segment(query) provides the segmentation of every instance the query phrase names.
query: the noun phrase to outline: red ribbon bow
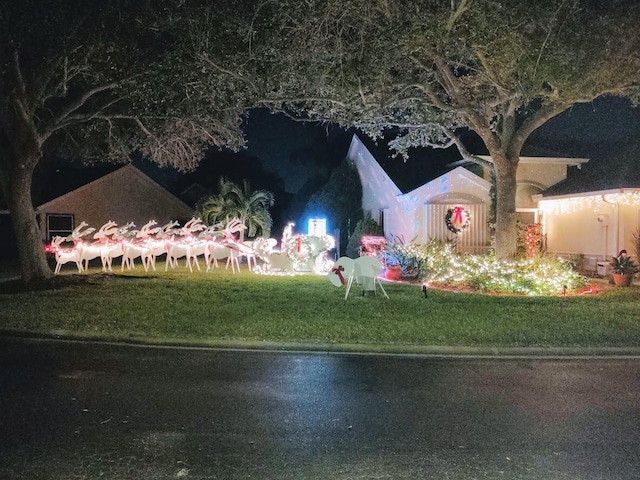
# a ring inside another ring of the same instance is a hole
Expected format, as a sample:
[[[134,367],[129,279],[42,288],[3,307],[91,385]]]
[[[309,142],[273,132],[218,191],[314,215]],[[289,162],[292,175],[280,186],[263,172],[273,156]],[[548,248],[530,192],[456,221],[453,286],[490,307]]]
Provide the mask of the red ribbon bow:
[[[456,226],[459,225],[463,225],[464,222],[462,217],[463,209],[462,207],[455,207],[453,211],[454,213],[454,223]]]
[[[331,272],[337,274],[341,282],[342,285],[346,284],[343,276],[341,272],[344,271],[344,267],[340,265],[341,266],[334,267],[331,271]]]

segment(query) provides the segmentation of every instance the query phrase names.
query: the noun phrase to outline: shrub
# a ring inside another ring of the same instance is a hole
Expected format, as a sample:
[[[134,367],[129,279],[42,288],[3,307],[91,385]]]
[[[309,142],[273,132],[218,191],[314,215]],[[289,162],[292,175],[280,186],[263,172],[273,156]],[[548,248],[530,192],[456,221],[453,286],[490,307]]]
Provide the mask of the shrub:
[[[362,235],[383,235],[382,227],[369,216],[366,216],[357,223],[349,239],[345,253],[347,257],[356,258],[360,255],[361,239]]]
[[[574,271],[569,262],[543,255],[512,261],[502,261],[491,255],[480,255],[458,254],[454,252],[452,244],[430,239],[424,246],[412,243],[390,242],[384,254],[385,260],[401,266],[405,276],[415,276],[423,281],[447,285],[467,287],[477,290],[541,295],[557,294],[565,290],[572,291],[584,287],[588,282],[587,278]]]

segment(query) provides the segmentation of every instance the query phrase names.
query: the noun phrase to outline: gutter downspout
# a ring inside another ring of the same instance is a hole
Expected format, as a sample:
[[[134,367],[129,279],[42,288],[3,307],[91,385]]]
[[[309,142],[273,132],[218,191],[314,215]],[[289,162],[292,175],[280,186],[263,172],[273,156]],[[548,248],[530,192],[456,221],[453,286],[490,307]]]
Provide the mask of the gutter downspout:
[[[603,202],[607,203],[613,206],[614,212],[615,212],[614,223],[613,227],[615,227],[614,232],[614,241],[615,247],[614,252],[618,252],[620,250],[619,239],[619,205],[615,202],[611,202],[607,200],[605,195],[602,195]],[[614,255],[609,255],[612,256]]]

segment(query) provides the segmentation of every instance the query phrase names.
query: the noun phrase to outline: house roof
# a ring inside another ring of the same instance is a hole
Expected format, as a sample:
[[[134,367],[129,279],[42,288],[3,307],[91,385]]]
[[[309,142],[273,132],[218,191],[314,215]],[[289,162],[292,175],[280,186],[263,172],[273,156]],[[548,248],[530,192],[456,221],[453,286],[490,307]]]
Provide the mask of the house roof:
[[[580,169],[582,165],[589,162],[588,158],[553,157],[535,156],[536,157],[527,156],[522,156],[518,159],[520,164],[528,164],[532,163],[541,164],[557,164],[571,166],[576,166]],[[491,156],[485,155],[477,155],[481,158],[490,162],[493,162]]]
[[[640,188],[640,145],[626,146],[625,150],[620,146],[614,145],[607,149],[603,148],[594,152],[590,162],[584,165],[580,170],[574,169],[569,169],[567,178],[557,184],[552,186],[543,192],[544,198],[565,195],[579,195],[624,188]]]
[[[412,149],[408,159],[393,156],[393,152],[389,148],[386,140],[373,141],[365,135],[361,136],[354,134],[353,136],[368,150],[381,168],[402,193],[407,193],[453,170],[452,162],[459,158],[459,154],[455,148],[445,149]],[[465,165],[468,169],[479,168],[476,164]],[[353,140],[350,149],[353,147]]]
[[[451,183],[454,178],[467,184],[474,184],[481,189],[488,193],[491,187],[491,183],[476,175],[463,167],[459,166],[430,181],[403,195],[406,196],[420,195],[422,191],[433,190],[439,194],[433,199],[440,197],[447,197],[451,192]]]
[[[640,194],[640,188],[617,188],[613,189],[594,191],[588,191],[575,193],[554,195],[546,195],[546,193],[531,196],[537,201],[544,200],[559,200],[573,198],[598,196],[607,197],[615,196],[621,194]]]
[[[46,209],[53,204],[64,198],[72,195],[81,194],[91,189],[96,185],[103,182],[112,180],[121,176],[133,176],[139,181],[145,184],[150,188],[155,190],[159,194],[181,205],[186,209],[192,208],[185,203],[131,164],[128,164],[120,168],[97,179],[38,206],[35,210]]]

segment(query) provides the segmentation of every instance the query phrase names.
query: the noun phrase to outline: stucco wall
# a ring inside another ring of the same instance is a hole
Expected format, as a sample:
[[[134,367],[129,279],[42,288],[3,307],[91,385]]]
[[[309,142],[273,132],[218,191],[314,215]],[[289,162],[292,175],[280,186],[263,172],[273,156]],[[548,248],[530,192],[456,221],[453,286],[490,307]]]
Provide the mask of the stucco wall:
[[[569,254],[582,254],[600,259],[606,259],[617,254],[622,249],[626,249],[631,256],[634,252],[633,233],[639,225],[639,210],[637,206],[623,205],[617,206],[602,202],[597,210],[586,209],[568,213],[559,213],[545,214],[545,225],[547,244],[547,250],[552,253]]]

